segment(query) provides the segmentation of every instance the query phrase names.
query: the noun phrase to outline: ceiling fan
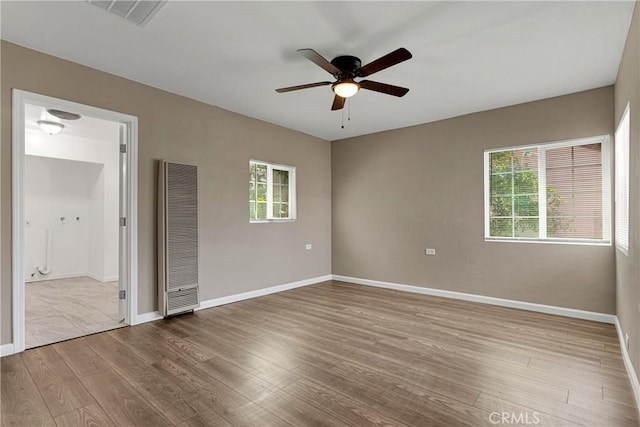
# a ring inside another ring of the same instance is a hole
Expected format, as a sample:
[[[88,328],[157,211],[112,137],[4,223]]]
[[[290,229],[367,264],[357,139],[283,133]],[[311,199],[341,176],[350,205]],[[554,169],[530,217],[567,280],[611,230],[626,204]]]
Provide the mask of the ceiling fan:
[[[368,80],[355,81],[354,78],[365,77],[412,58],[412,54],[406,48],[400,48],[361,67],[361,60],[354,56],[339,56],[329,61],[314,50],[309,48],[296,50],[302,55],[334,76],[336,82],[325,81],[276,89],[276,92],[281,93],[310,88],[331,85],[335,95],[331,110],[339,110],[344,107],[346,98],[353,96],[361,89],[365,89],[399,97],[403,96],[410,90],[406,88]]]

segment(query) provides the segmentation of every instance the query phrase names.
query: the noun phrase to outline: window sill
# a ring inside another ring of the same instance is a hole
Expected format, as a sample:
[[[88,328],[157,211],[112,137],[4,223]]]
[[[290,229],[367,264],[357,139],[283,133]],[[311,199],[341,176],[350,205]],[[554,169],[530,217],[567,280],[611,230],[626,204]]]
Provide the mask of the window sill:
[[[515,239],[511,238],[485,237],[485,242],[497,242],[520,243],[530,243],[553,244],[575,245],[594,246],[612,246],[611,241],[580,239],[546,239],[524,238]]]
[[[616,245],[616,249],[623,254],[628,257],[628,247],[626,248]]]
[[[295,219],[267,219],[263,220],[250,220],[250,224],[270,223],[287,223],[294,222],[297,220]]]

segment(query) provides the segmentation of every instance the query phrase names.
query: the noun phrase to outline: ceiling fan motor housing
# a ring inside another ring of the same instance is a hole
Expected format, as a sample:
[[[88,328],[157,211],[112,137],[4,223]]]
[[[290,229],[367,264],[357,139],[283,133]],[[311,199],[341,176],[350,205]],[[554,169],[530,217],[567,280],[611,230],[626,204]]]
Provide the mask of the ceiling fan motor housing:
[[[352,78],[357,76],[356,72],[361,66],[361,60],[354,56],[344,55],[346,56],[339,56],[331,60],[331,65],[332,64],[342,72],[334,77],[338,79],[345,78]]]

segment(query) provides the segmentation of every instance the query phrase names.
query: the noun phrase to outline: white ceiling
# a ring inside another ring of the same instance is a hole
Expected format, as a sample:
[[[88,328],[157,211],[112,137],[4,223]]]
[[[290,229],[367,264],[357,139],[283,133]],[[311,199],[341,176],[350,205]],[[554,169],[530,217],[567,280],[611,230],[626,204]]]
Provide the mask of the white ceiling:
[[[616,76],[633,8],[633,1],[513,2],[310,2],[203,2],[169,1],[145,27],[138,27],[83,1],[1,1],[1,36],[5,40],[256,118],[330,140],[392,129],[612,84]],[[351,99],[351,120],[341,129],[342,112],[330,112],[333,95],[329,86],[282,94],[275,93],[275,88],[332,79],[330,75],[295,52],[299,48],[313,48],[330,60],[337,55],[352,54],[366,63],[403,46],[413,53],[412,59],[367,78],[410,88],[406,97],[398,98],[363,90]]]
[[[61,123],[65,126],[59,135],[73,136],[89,140],[102,141],[106,139],[111,139],[113,135],[118,135],[119,129],[119,124],[115,122],[84,116],[77,120],[62,120],[48,113],[44,107],[30,104],[25,104],[25,128],[31,130],[36,130],[43,133],[36,122],[40,120],[52,121]],[[74,111],[69,112],[76,113]]]

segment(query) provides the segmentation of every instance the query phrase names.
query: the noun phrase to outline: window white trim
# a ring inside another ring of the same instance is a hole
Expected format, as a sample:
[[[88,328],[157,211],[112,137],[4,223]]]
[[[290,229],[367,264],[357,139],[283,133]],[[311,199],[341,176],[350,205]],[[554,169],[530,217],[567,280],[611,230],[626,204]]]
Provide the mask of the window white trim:
[[[538,199],[539,207],[538,211],[539,219],[539,231],[538,238],[542,240],[547,238],[547,199],[546,194],[547,190],[546,169],[546,163],[545,148],[538,148]]]
[[[294,166],[273,163],[260,160],[250,159],[249,165],[255,164],[262,165],[267,167],[267,219],[257,219],[249,218],[249,222],[252,223],[294,222],[297,218],[297,204],[296,173],[296,167]],[[289,172],[288,196],[289,212],[289,218],[273,218],[273,169],[282,170]]]
[[[612,246],[612,234],[611,207],[612,203],[611,184],[610,139],[609,134],[590,137],[517,146],[502,147],[484,150],[484,173],[483,177],[484,189],[484,231],[485,241],[490,242],[544,243],[557,244],[591,245],[602,246]],[[533,149],[539,150],[538,155],[538,185],[539,195],[546,195],[546,172],[545,167],[546,159],[545,152],[549,149],[602,143],[602,168],[603,235],[603,239],[559,238],[546,237],[546,197],[539,197],[539,231],[538,238],[526,237],[499,237],[490,235],[490,154],[498,152]]]
[[[630,124],[629,119],[630,107],[628,102],[619,122],[615,132],[615,206],[616,210],[615,219],[615,247],[624,254],[628,256],[629,242],[629,185],[630,159],[629,155],[630,135]]]
[[[512,146],[494,148],[485,150],[485,153],[490,153],[507,151],[520,150],[543,148],[555,148],[594,144],[606,141],[608,142],[610,138],[608,134],[588,137],[571,139],[567,140],[561,140],[553,141],[531,144]]]

